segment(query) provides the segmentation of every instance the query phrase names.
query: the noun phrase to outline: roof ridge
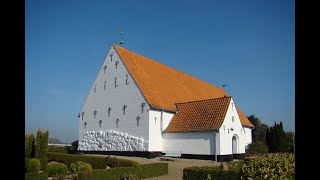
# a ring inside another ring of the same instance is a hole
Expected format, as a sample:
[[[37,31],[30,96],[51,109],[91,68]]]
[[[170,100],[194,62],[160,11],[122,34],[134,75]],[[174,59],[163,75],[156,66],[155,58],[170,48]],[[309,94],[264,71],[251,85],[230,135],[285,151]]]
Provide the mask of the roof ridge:
[[[228,98],[232,98],[232,96],[225,96],[223,97],[214,98],[199,100],[191,101],[179,103],[174,103],[177,104],[184,104],[197,102],[206,101],[214,100],[219,99]]]
[[[139,56],[141,56],[147,59],[162,65],[166,67],[174,70],[189,76],[203,82],[208,84],[212,86],[214,86],[220,89],[223,89],[215,85],[203,80],[199,78],[189,74],[182,71],[169,66],[165,64],[163,64],[153,59],[146,56],[142,55],[138,53],[123,47],[115,44],[112,45],[115,46],[116,46],[130,52],[135,54]],[[226,95],[228,95],[224,90],[223,90]]]

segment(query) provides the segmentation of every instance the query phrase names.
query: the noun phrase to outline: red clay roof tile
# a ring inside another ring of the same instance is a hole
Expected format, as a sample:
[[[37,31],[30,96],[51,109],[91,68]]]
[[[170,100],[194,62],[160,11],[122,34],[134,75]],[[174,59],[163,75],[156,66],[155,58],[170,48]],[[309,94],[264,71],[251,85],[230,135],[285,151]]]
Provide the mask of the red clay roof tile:
[[[176,111],[175,103],[182,103],[186,102],[210,99],[220,98],[228,95],[223,89],[198,79],[194,77],[160,63],[119,46],[113,45],[122,60],[135,81],[150,105],[151,107],[155,108],[168,110],[172,111]],[[242,121],[246,123],[246,120]]]

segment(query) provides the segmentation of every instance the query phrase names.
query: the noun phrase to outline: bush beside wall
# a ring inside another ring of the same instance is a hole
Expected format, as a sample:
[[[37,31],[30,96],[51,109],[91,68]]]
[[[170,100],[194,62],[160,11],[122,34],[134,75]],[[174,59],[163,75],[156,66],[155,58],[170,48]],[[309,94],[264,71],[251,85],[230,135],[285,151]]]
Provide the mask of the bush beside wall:
[[[86,174],[83,172],[79,172],[79,180],[87,180],[106,179],[110,179],[118,180],[121,175],[125,174],[130,175],[134,175],[139,178],[143,179],[148,178],[160,176],[167,174],[168,174],[168,164],[166,163],[155,163],[153,164],[146,164],[135,167],[119,167],[108,169],[99,169],[93,170],[92,169],[91,174]]]
[[[67,146],[62,147],[60,146],[48,145],[48,152],[64,153],[68,154],[66,153],[68,153],[67,150]]]
[[[123,159],[119,159],[115,157],[107,157],[105,158],[106,164],[110,167],[132,167],[137,166],[135,167],[139,166],[139,163],[138,163],[134,161]]]
[[[106,164],[105,157],[100,156],[96,156],[78,155],[66,154],[62,153],[58,153],[48,152],[48,160],[50,161],[54,160],[55,161],[61,162],[67,165],[68,169],[69,168],[71,163],[75,163],[78,161],[82,161],[88,163],[92,166],[93,169],[104,169],[106,168]]]

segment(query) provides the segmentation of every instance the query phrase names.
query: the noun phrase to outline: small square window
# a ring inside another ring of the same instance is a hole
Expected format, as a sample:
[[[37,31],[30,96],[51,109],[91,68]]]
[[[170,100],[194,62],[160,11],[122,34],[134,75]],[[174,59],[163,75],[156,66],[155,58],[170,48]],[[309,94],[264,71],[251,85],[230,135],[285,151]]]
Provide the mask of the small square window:
[[[234,116],[232,116],[232,122],[234,122]]]

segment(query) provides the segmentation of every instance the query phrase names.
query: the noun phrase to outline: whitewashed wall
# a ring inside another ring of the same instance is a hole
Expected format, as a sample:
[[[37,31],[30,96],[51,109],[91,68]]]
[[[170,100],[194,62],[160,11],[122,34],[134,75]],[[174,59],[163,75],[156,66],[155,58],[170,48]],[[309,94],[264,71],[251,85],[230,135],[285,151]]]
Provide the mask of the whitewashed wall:
[[[182,154],[193,154],[210,155],[214,155],[215,153],[215,133],[213,132],[186,132],[184,133],[163,133],[163,151],[182,151]]]
[[[137,86],[128,72],[125,66],[112,46],[101,67],[83,106],[80,112],[79,125],[79,141],[82,141],[84,135],[89,131],[102,131],[104,132],[112,130],[122,133],[126,133],[131,136],[142,138],[146,141],[149,141],[149,118],[148,111],[150,108]],[[127,104],[127,107],[124,116],[122,107]],[[144,112],[142,112],[141,103],[145,103]],[[110,117],[108,117],[108,108],[111,107]],[[139,125],[137,127],[137,117],[140,116]],[[128,80],[129,84],[126,85],[126,75],[128,75]],[[97,110],[96,118],[94,118],[93,112]],[[119,119],[118,128],[116,126],[116,119]],[[117,87],[115,87],[115,78],[117,78]],[[102,120],[101,129],[99,126],[99,121]],[[111,61],[110,53],[114,53]],[[104,66],[107,65],[106,72],[104,72]],[[81,112],[85,113],[82,120]],[[87,122],[86,128],[84,128],[84,123]],[[117,70],[115,63],[118,61]]]
[[[173,113],[165,112],[158,110],[150,110],[149,113],[149,151],[162,151],[163,147],[163,142],[162,131],[166,129],[174,114]]]
[[[252,143],[252,128],[244,127],[242,128],[244,128],[245,136],[245,144],[246,146]]]
[[[216,148],[220,149],[218,151],[218,155],[225,155],[232,154],[232,138],[235,134],[237,137],[237,154],[245,153],[245,145],[246,141],[245,138],[245,134],[239,117],[236,109],[234,105],[233,99],[231,99],[225,118],[225,119],[222,125],[219,130],[218,141],[219,146]],[[234,116],[234,122],[232,122],[232,116]],[[233,128],[233,131],[230,129]]]

